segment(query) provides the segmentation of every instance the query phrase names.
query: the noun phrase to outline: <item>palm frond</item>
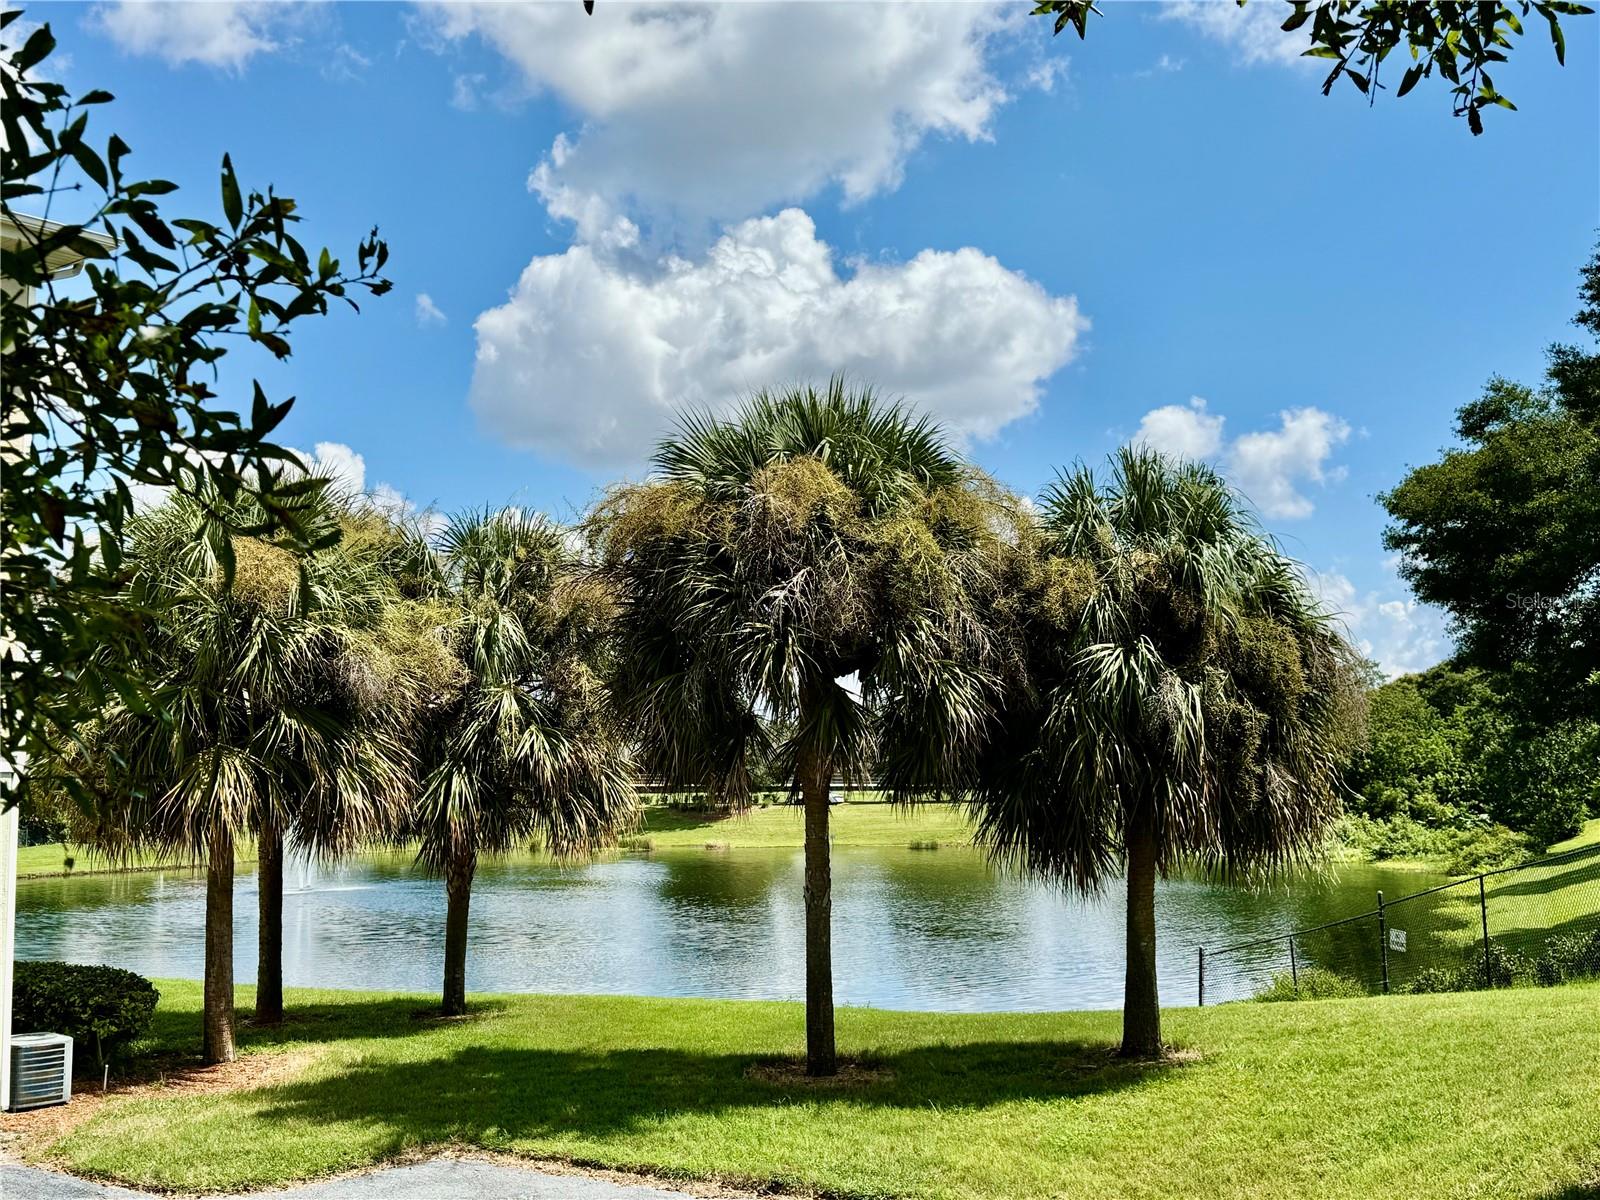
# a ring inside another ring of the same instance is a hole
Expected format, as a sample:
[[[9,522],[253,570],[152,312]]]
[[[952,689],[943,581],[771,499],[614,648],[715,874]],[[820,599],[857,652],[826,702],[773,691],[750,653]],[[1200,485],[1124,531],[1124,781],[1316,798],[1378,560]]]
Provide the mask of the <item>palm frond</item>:
[[[611,600],[598,576],[582,561],[573,533],[535,514],[511,510],[483,510],[457,515],[439,536],[439,590],[451,600],[455,615],[445,636],[461,669],[461,686],[442,695],[423,721],[417,747],[422,784],[407,831],[419,840],[421,861],[440,870],[456,856],[502,853],[534,842],[564,856],[589,853],[612,842],[638,818],[632,762],[605,680],[612,655]]]

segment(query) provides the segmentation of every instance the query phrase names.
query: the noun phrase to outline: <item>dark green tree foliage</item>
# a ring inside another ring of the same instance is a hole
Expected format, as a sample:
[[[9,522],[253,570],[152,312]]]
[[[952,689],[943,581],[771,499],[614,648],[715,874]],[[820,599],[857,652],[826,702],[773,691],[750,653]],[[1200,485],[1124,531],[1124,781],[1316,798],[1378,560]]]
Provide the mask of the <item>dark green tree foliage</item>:
[[[41,77],[55,41],[46,25],[4,56],[0,69],[3,183],[0,206],[17,243],[7,248],[0,328],[5,357],[3,445],[3,548],[7,584],[0,595],[0,645],[5,646],[0,755],[15,763],[94,712],[109,694],[137,707],[145,687],[131,656],[106,652],[130,636],[138,618],[121,589],[121,527],[132,512],[131,483],[161,486],[230,503],[244,490],[256,490],[260,521],[297,535],[295,496],[321,483],[283,472],[292,455],[267,440],[293,401],[271,402],[257,385],[246,417],[219,400],[209,385],[230,343],[252,343],[280,359],[291,354],[290,327],[358,291],[378,295],[390,287],[380,275],[388,250],[374,235],[359,245],[353,272],[324,250],[313,257],[292,234],[298,218],[292,199],[242,190],[229,158],[221,160],[221,222],[165,217],[158,206],[175,185],[127,175],[128,145],[113,133],[101,149],[88,140],[88,108],[113,99],[101,90],[73,99],[63,86]],[[65,294],[51,276],[72,257],[87,260],[82,279]],[[70,191],[76,224],[48,221],[58,197]],[[207,504],[204,520],[226,527],[226,510]],[[224,568],[232,573],[226,538],[216,541]],[[21,16],[14,10],[0,15],[0,28]]]
[[[1574,836],[1587,816],[1600,815],[1600,726],[1591,721],[1571,720],[1547,728],[1521,729],[1522,737],[1508,738],[1486,757],[1485,770],[1490,816],[1514,829],[1526,831],[1539,847]]]
[[[1289,7],[1281,27],[1286,32],[1307,29],[1309,44],[1303,55],[1333,62],[1321,90],[1327,96],[1342,76],[1370,101],[1386,84],[1379,79],[1390,53],[1404,48],[1406,64],[1396,89],[1397,97],[1406,95],[1421,81],[1437,75],[1450,84],[1455,116],[1465,116],[1474,135],[1483,132],[1482,111],[1492,105],[1514,110],[1515,105],[1496,89],[1488,70],[1507,60],[1515,39],[1524,33],[1524,21],[1535,17],[1546,23],[1558,63],[1564,63],[1565,35],[1559,18],[1593,14],[1590,6],[1558,0],[1515,0],[1511,3],[1423,0],[1282,0]],[[1033,13],[1053,18],[1055,34],[1071,26],[1082,40],[1087,36],[1090,16],[1102,12],[1092,0],[1044,0]]]
[[[1505,721],[1482,678],[1438,668],[1424,676],[1409,676],[1375,687],[1369,695],[1367,747],[1352,762],[1346,781],[1359,798],[1352,803],[1353,810],[1378,818],[1405,816],[1427,823],[1450,822],[1467,813],[1487,819],[1478,761],[1480,748],[1500,742]],[[1441,674],[1452,675],[1455,686],[1439,689],[1428,687]]]
[[[1190,864],[1231,877],[1250,877],[1294,865],[1318,853],[1341,806],[1340,771],[1359,743],[1361,694],[1359,662],[1311,596],[1300,569],[1272,545],[1226,483],[1201,464],[1174,464],[1158,454],[1124,448],[1107,481],[1082,468],[1051,487],[1042,501],[1039,563],[1016,614],[1024,667],[1012,681],[976,779],[977,838],[998,858],[1088,892],[1127,872],[1128,935],[1123,1054],[1145,1058],[1162,1049],[1155,970],[1154,878]]]
[[[1554,719],[1600,715],[1600,352],[1562,345],[1551,349],[1545,386],[1538,390],[1495,377],[1480,398],[1459,409],[1456,432],[1465,446],[1446,450],[1441,461],[1412,469],[1396,488],[1379,498],[1394,521],[1385,532],[1385,546],[1403,553],[1401,571],[1420,600],[1445,608],[1454,620],[1462,662],[1504,674],[1531,717]],[[1600,255],[1584,268],[1579,326],[1600,337]]]
[[[1491,674],[1444,664],[1419,675],[1403,677],[1371,690],[1368,746],[1353,761],[1346,780],[1355,794],[1351,807],[1354,813],[1408,828],[1407,822],[1446,833],[1471,833],[1488,838],[1497,825],[1527,836],[1521,840],[1501,836],[1496,843],[1515,857],[1573,835],[1588,815],[1600,812],[1600,724],[1579,718],[1548,725],[1525,721],[1519,700]],[[1394,844],[1405,850],[1405,832],[1397,827]],[[1453,852],[1459,857],[1471,850],[1464,845]]]

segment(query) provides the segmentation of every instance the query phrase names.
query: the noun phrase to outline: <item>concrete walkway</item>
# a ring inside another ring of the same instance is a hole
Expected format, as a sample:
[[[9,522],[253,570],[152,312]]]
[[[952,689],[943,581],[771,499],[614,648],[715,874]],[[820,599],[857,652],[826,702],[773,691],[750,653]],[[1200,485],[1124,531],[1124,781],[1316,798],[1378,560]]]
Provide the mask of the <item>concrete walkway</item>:
[[[365,1174],[229,1199],[235,1200],[458,1200],[693,1200],[689,1193],[573,1175],[553,1175],[533,1170],[479,1161],[442,1158],[418,1164],[382,1169]],[[0,1200],[150,1200],[150,1194],[84,1181],[64,1174],[8,1163],[0,1163]]]

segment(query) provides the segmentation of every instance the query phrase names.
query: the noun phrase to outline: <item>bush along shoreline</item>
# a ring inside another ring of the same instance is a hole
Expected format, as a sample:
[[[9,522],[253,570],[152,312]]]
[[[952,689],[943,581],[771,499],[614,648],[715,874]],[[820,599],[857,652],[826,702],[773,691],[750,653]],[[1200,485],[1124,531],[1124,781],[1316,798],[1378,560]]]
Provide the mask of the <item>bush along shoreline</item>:
[[[1416,995],[1492,990],[1519,987],[1552,987],[1575,981],[1600,978],[1600,928],[1589,933],[1560,934],[1550,937],[1538,954],[1519,953],[1491,941],[1486,950],[1480,943],[1463,950],[1455,963],[1425,967],[1410,980],[1395,989],[1395,994]],[[1306,966],[1294,973],[1281,971],[1249,999],[1262,1002],[1359,998],[1375,994],[1361,981],[1322,967]]]

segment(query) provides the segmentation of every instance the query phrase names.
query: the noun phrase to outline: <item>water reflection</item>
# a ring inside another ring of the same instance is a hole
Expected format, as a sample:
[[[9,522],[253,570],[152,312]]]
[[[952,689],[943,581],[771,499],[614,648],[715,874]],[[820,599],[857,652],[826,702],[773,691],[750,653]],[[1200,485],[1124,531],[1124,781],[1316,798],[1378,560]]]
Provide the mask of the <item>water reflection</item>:
[[[478,991],[588,992],[796,999],[803,994],[802,856],[798,850],[661,851],[566,867],[525,857],[482,865],[473,896],[469,986]],[[1122,992],[1123,905],[1117,888],[1095,897],[1073,897],[989,867],[978,853],[963,849],[836,848],[834,930],[836,992],[840,1004],[953,1011],[1116,1007]],[[295,861],[286,870],[284,962],[289,985],[434,991],[442,973],[443,886],[420,870],[408,853],[372,854],[337,868]],[[187,871],[23,881],[18,888],[18,957],[116,963],[153,976],[199,977],[202,965],[203,878]],[[1197,879],[1167,880],[1157,894],[1163,995],[1171,1003],[1194,1002],[1196,948],[1263,937],[1369,908],[1379,886],[1393,895],[1428,885],[1431,876],[1349,866],[1337,872],[1257,891],[1226,890]],[[241,983],[254,979],[256,876],[241,872],[236,899],[236,974]]]

